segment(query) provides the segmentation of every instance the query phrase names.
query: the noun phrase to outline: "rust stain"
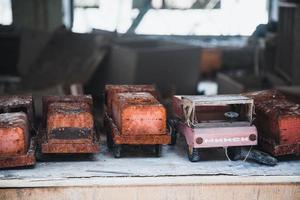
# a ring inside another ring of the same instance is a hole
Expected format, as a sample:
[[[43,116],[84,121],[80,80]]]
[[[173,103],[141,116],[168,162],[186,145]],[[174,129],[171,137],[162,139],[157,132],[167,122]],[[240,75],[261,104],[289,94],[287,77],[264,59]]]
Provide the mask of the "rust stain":
[[[258,128],[259,132],[259,138],[260,142],[259,144],[261,148],[276,156],[280,155],[295,154],[299,154],[300,152],[299,145],[300,147],[300,105],[291,101],[285,96],[277,90],[268,90],[264,91],[250,93],[245,94],[254,99],[256,113],[255,118],[255,123]]]

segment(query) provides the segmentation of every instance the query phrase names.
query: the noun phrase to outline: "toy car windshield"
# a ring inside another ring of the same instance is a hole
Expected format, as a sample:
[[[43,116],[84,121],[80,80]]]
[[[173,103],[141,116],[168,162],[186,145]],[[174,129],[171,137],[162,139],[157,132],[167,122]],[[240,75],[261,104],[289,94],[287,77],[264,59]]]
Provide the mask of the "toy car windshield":
[[[253,100],[247,97],[239,95],[219,95],[215,96],[174,96],[175,106],[174,111],[176,116],[182,120],[189,126],[194,128],[199,127],[212,127],[216,126],[220,127],[227,126],[249,126],[252,122],[253,104]]]

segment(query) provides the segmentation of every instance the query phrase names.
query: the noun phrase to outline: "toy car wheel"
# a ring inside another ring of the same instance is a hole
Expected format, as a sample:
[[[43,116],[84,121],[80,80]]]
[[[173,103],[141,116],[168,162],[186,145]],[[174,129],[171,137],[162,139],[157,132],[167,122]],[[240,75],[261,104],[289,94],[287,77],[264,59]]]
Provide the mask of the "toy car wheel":
[[[114,145],[113,146],[113,142],[112,135],[108,132],[106,133],[107,145],[108,149],[112,149]]]
[[[155,148],[155,156],[157,157],[161,157],[162,151],[162,145],[158,144],[156,144],[154,148]]]
[[[168,124],[171,134],[171,141],[169,145],[176,145],[177,137],[176,122],[175,120],[168,120]]]
[[[121,156],[122,146],[120,145],[114,144],[113,147],[113,153],[115,158],[120,158]]]
[[[172,130],[171,135],[171,141],[170,145],[176,145],[177,137],[177,131],[176,130]]]
[[[228,147],[227,150],[227,154],[230,159],[231,160],[236,161],[241,159],[241,147]]]
[[[200,159],[199,149],[191,147],[188,147],[188,157],[191,162],[198,162]]]

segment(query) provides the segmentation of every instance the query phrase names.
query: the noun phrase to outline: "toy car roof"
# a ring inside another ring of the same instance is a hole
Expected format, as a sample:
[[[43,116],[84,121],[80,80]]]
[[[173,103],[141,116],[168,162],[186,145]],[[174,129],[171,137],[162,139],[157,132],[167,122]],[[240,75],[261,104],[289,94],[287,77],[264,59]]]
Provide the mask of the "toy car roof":
[[[250,98],[245,96],[239,95],[184,95],[180,96],[174,96],[184,101],[186,101],[195,105],[195,106],[208,105],[219,105],[238,104],[253,104],[253,99]]]

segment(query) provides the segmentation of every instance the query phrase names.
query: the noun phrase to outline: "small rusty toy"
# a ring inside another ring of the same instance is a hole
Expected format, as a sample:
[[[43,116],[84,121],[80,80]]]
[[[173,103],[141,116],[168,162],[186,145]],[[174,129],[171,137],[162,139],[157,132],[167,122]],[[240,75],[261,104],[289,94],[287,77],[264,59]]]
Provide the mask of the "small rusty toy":
[[[42,126],[39,131],[39,138],[41,145],[41,152],[45,154],[62,154],[69,153],[67,154],[88,153],[97,153],[99,150],[99,137],[96,131],[92,111],[92,97],[88,95],[74,96],[68,95],[70,96],[49,96],[43,97],[43,119]]]
[[[114,156],[118,158],[122,156],[122,145],[153,145],[157,157],[161,156],[161,152],[162,144],[169,144],[171,139],[170,135],[167,131],[166,124],[166,111],[163,105],[159,103],[155,97],[151,94],[156,94],[154,87],[150,86],[141,86],[111,85],[106,87],[107,111],[105,114],[104,123],[107,136],[107,144],[109,149],[113,149]],[[139,92],[139,90],[144,91],[150,91],[148,92]]]
[[[254,102],[256,110],[255,118],[254,122],[258,129],[259,133],[259,148],[269,153],[274,156],[296,155],[300,155],[300,105],[291,101],[285,96],[277,90],[267,90],[263,91],[255,92],[244,94],[254,99]]]
[[[235,160],[240,157],[242,146],[251,146],[257,144],[257,132],[256,127],[252,124],[253,104],[253,100],[247,97],[239,95],[218,95],[214,96],[174,96],[173,101],[173,108],[175,117],[170,124],[172,129],[172,144],[176,143],[177,131],[183,134],[186,140],[188,147],[188,157],[191,162],[195,162],[200,160],[200,155],[199,150],[202,148],[208,148],[225,147],[227,155],[230,159]]]
[[[32,96],[1,96],[0,99],[0,164],[0,168],[31,166],[35,164],[36,161],[35,156],[36,144],[34,124],[34,113],[32,103]]]

